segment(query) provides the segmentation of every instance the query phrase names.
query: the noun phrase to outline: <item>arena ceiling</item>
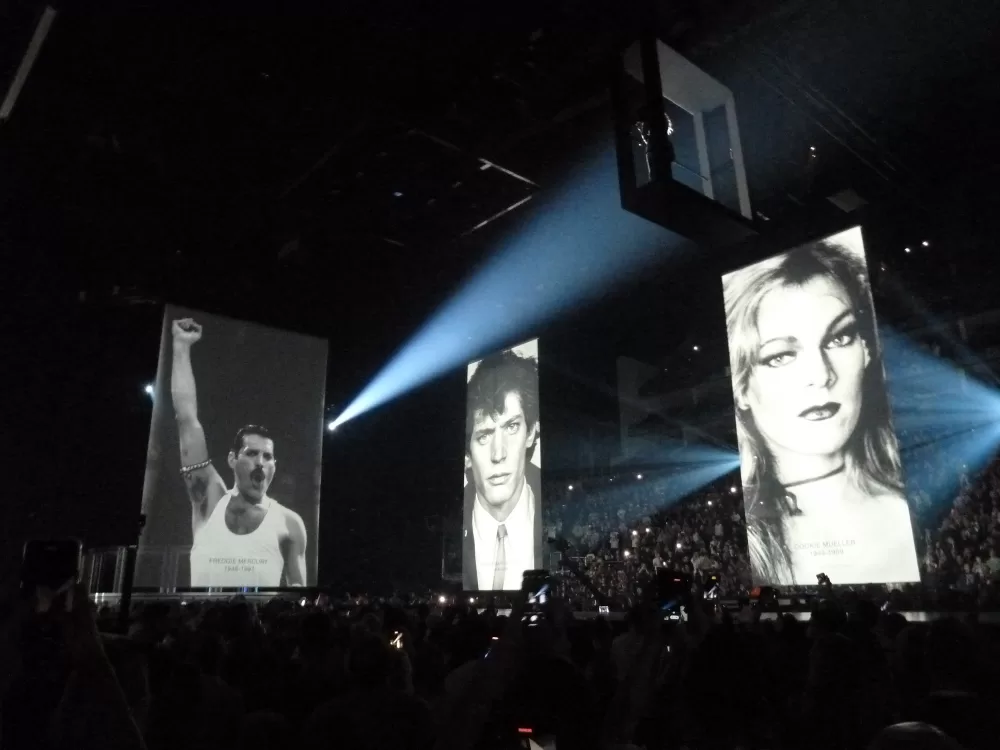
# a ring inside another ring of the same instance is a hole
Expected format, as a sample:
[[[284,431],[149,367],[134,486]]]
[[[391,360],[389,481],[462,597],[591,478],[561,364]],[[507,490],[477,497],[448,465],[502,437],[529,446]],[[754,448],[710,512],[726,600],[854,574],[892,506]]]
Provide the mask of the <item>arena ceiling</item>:
[[[133,3],[67,6],[57,21],[12,119],[0,131],[9,167],[8,204],[39,212],[93,294],[130,288],[135,298],[163,298],[192,283],[183,269],[193,262],[236,275],[239,296],[264,287],[301,303],[303,293],[337,298],[368,285],[401,287],[419,310],[422,298],[452,286],[479,258],[476,250],[453,240],[553,180],[578,145],[582,121],[602,121],[607,56],[626,28],[615,3],[568,0],[557,3],[368,3],[347,13],[262,6]],[[889,196],[915,201],[981,198],[998,159],[985,146],[991,126],[984,114],[996,100],[997,57],[989,39],[1000,13],[988,0],[949,4],[935,0],[862,2],[688,0],[660,4],[661,35],[736,91],[754,206],[771,221],[848,186],[874,201]],[[810,144],[820,148],[819,169],[806,161]],[[344,305],[331,304],[325,323],[342,318]],[[238,268],[250,258],[268,274]]]

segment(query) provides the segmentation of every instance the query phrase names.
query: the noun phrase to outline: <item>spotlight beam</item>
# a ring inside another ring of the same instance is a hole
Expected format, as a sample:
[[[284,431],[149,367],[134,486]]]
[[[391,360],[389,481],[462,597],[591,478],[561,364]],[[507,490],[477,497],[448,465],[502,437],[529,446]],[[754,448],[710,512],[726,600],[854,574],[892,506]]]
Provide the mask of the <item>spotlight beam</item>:
[[[336,427],[472,360],[477,354],[497,348],[567,310],[597,296],[664,259],[664,248],[681,246],[683,239],[620,208],[614,149],[605,140],[548,200],[539,200],[521,229],[513,233],[497,253],[399,350],[334,421]]]
[[[883,278],[883,286],[891,292],[897,299],[941,334],[953,348],[968,360],[977,362],[989,375],[993,385],[1000,385],[1000,380],[990,367],[971,351],[967,345],[956,336],[950,332],[947,325],[942,324],[931,311],[929,307],[910,291],[905,289],[899,281],[889,274]],[[924,246],[928,246],[925,241]]]
[[[901,335],[892,331],[881,330],[894,424],[899,439],[906,480],[911,492],[922,491],[937,503],[947,502],[954,496],[960,467],[974,474],[995,455],[1000,442],[1000,392],[986,384],[971,377],[948,361],[928,354]]]
[[[646,464],[651,469],[643,469],[641,481],[659,495],[662,499],[661,509],[667,508],[724,476],[739,470],[739,455],[733,448],[727,450],[708,445],[689,445],[674,441],[666,441],[666,446]],[[632,489],[628,486],[621,486],[617,483],[609,483],[609,489],[602,490],[602,503],[614,512],[617,504],[632,500]],[[632,523],[638,519],[626,517],[626,523]]]

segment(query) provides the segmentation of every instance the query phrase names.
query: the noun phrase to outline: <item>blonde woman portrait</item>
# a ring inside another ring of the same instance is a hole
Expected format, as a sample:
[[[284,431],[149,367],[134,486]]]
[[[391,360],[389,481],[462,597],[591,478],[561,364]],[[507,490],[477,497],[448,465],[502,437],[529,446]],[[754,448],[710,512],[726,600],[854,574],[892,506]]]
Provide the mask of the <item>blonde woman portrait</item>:
[[[755,585],[816,585],[818,574],[826,574],[835,585],[919,581],[919,575],[909,510],[904,491],[898,446],[892,428],[882,358],[859,227],[730,273],[722,279],[752,573]]]

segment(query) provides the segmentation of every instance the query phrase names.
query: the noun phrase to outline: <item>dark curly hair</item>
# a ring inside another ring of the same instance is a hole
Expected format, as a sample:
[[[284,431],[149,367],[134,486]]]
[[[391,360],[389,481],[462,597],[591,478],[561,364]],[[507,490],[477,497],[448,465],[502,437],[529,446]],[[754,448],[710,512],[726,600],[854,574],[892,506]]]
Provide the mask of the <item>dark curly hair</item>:
[[[529,432],[537,426],[539,417],[538,376],[536,359],[520,356],[512,350],[504,350],[483,359],[469,381],[467,390],[466,431],[466,451],[468,453],[477,417],[485,415],[496,417],[503,413],[507,396],[513,392],[519,398]]]

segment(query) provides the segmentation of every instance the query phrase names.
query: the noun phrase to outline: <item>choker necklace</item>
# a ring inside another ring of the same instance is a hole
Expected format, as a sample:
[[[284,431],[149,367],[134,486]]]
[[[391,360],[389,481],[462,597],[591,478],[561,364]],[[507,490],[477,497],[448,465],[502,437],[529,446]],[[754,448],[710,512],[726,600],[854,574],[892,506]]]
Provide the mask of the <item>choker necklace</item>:
[[[842,464],[841,466],[833,470],[822,475],[786,484],[782,486],[785,493],[785,500],[791,504],[790,513],[794,516],[801,515],[802,511],[798,508],[797,498],[795,494],[789,491],[789,487],[795,487],[819,481],[836,475],[844,471],[846,465]]]
[[[836,475],[844,471],[846,464],[843,464],[835,469],[819,476],[814,477],[785,484],[782,486],[786,489],[819,481]]]

